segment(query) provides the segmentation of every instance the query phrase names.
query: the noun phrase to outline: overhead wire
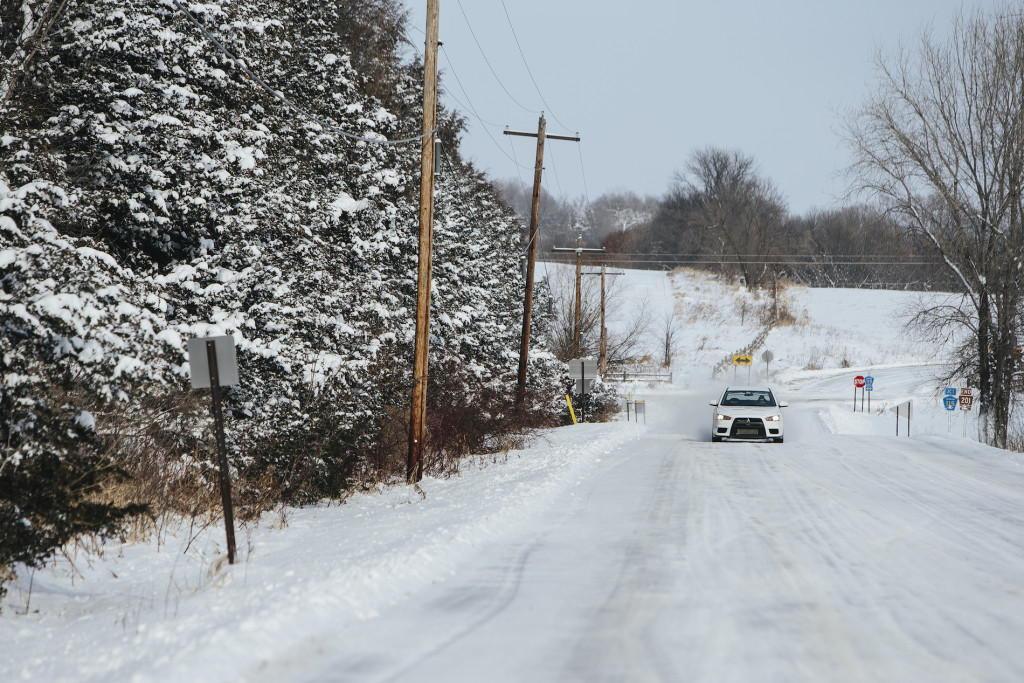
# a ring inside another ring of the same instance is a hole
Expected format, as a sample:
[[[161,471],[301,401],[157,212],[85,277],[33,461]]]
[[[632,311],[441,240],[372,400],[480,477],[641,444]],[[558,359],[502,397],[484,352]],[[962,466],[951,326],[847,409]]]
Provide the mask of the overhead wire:
[[[251,70],[243,60],[237,57],[225,47],[223,43],[210,33],[194,14],[177,0],[171,0],[176,8],[181,12],[199,29],[201,33],[217,47],[238,69],[269,94],[280,101],[293,111],[310,120],[346,138],[370,144],[389,145],[402,145],[418,142],[436,132],[437,128],[421,135],[397,140],[388,140],[382,134],[380,138],[371,138],[353,134],[343,130],[332,122],[322,119],[292,102],[281,92],[273,88]]]
[[[497,141],[487,128],[487,126],[497,127],[501,125],[484,119],[474,104],[467,89],[461,80],[449,54],[442,45],[441,51],[455,80],[465,99],[465,103],[450,90],[446,92],[473,117],[484,126],[484,132],[501,153],[515,165],[521,189],[526,193],[525,184],[520,170],[533,168],[519,162],[514,150],[514,145],[510,142],[511,157]],[[457,1],[460,11],[480,54],[495,80],[512,101],[526,111],[543,115],[544,111],[531,109],[518,100],[505,85],[492,64],[481,44],[469,19],[461,0]],[[525,67],[541,100],[547,104],[527,63],[506,6],[502,3],[507,21]],[[551,152],[552,168],[559,194],[564,200],[566,196],[561,184],[554,152]],[[552,116],[558,124],[567,130],[569,129],[551,112]],[[586,191],[586,199],[589,208],[589,193]],[[583,182],[586,189],[586,180],[584,175]]]
[[[561,186],[553,147],[550,151],[550,157],[552,165],[552,170],[554,174],[560,197],[564,203],[566,196]]]
[[[493,124],[482,118],[474,105],[465,87],[462,83],[446,50],[442,46],[441,51],[445,58],[451,72],[468,103],[471,114],[484,125],[483,130],[487,136],[498,149],[518,167],[529,168],[520,164],[513,156],[509,156],[502,147],[485,127],[491,125],[499,128],[500,124]]]
[[[819,255],[794,253],[772,254],[761,254],[746,253],[742,254],[728,254],[729,258],[761,259],[770,258],[803,258],[810,259],[814,258],[852,260],[860,259],[881,260],[888,260],[894,263],[926,261],[940,263],[941,259],[933,259],[924,256],[880,254],[829,254]],[[663,253],[653,252],[619,252],[623,256],[666,256],[686,258],[719,258],[720,256],[709,254],[703,254],[692,252],[667,252]]]
[[[849,260],[845,261],[802,259],[781,260],[775,259],[740,260],[734,257],[722,258],[683,258],[666,255],[651,254],[647,255],[632,255],[609,253],[602,253],[600,260],[611,263],[667,263],[693,265],[740,265],[753,263],[767,265],[818,266],[921,266],[938,265],[938,261],[917,260],[899,261],[869,261]],[[547,260],[554,262],[564,260],[568,261],[570,257],[548,255]]]
[[[560,121],[544,97],[533,75],[519,41],[506,6],[504,0],[500,0],[510,29],[525,67],[541,100],[545,107],[545,109],[560,126],[567,131],[571,130]]]
[[[537,93],[545,107],[545,111],[550,114],[554,121],[566,131],[572,131],[557,116],[540,89],[527,60],[516,32],[505,2],[501,0],[502,7],[510,30],[525,68]],[[553,148],[550,153],[552,164],[552,170],[554,174],[560,197],[565,201],[566,195],[561,185]],[[585,193],[586,206],[589,214],[590,205],[589,194],[586,188],[586,180],[581,161],[581,170]]]
[[[586,199],[588,207],[590,206],[589,192],[586,178],[585,167],[583,160],[581,147],[583,142],[577,142],[577,148],[579,157],[581,173],[584,187],[584,195]]]
[[[451,90],[447,93],[458,103],[468,109],[468,113],[483,125],[484,132],[491,141],[515,166],[521,190],[524,194],[528,194],[521,170],[526,169],[536,170],[525,164],[519,162],[511,138],[509,144],[511,155],[504,150],[487,128],[489,126],[497,127],[500,125],[483,118],[473,103],[467,89],[461,80],[449,54],[442,45],[441,51],[452,74],[466,101],[464,104]],[[516,98],[502,80],[487,55],[475,31],[461,0],[457,0],[460,11],[476,46],[495,81],[514,103],[526,111],[543,115],[544,111],[529,108]],[[555,121],[566,130],[570,130],[550,109],[526,60],[506,6],[503,0],[502,4],[506,19],[524,65],[538,95]],[[557,188],[561,197],[565,200],[565,193],[561,184],[554,153],[552,150],[550,155]],[[583,179],[587,204],[589,211],[589,193],[586,189],[585,173]],[[529,242],[523,251],[529,248]]]
[[[481,55],[498,84],[513,101],[526,111],[543,115],[544,111],[531,109],[520,102],[505,85],[497,73],[478,39],[466,12],[460,0],[457,2],[466,24]],[[538,95],[545,106],[546,110],[559,125],[568,131],[569,129],[552,111],[539,87],[526,59],[506,6],[503,0],[502,5],[506,19],[524,65]],[[566,197],[561,185],[556,162],[552,151],[552,168],[560,196]],[[460,86],[468,100],[468,94],[460,82]],[[446,52],[446,59],[451,66],[450,59]],[[520,164],[516,161],[518,167],[528,168]],[[483,122],[482,118],[477,114],[477,118]]]
[[[464,9],[460,0],[456,0],[458,5],[471,34],[484,60],[495,79],[508,96],[519,106],[527,112],[536,113],[542,113],[537,110],[530,109],[521,103],[508,89],[504,84],[491,64],[479,41]]]
[[[515,154],[515,148],[511,136],[508,137],[509,146],[515,161],[517,174],[520,183],[520,187],[523,193],[526,194],[526,186],[521,174],[520,167],[524,168],[526,167],[518,163],[517,158]]]

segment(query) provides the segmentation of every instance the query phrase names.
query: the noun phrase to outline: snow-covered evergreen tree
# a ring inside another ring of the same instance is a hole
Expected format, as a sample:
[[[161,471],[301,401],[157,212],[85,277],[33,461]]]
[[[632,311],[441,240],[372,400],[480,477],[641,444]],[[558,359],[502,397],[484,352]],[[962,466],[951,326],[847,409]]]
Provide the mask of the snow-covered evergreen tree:
[[[30,403],[53,424],[74,423],[74,447],[117,458],[103,448],[104,415],[141,411],[148,396],[188,392],[187,338],[217,334],[233,334],[239,354],[240,384],[228,390],[230,443],[237,476],[271,485],[289,500],[336,495],[359,477],[380,474],[381,435],[387,421],[404,414],[410,380],[417,239],[419,143],[383,145],[383,141],[416,137],[421,113],[420,69],[398,58],[405,13],[395,0],[334,4],[292,0],[227,0],[184,6],[173,0],[19,1],[0,11],[0,235],[0,336],[4,357],[2,473],[26,470],[36,446],[68,450],[64,436],[28,428],[38,422],[14,408]],[[449,159],[436,190],[431,402],[454,407],[473,400],[501,419],[514,391],[522,281],[519,274],[520,226],[480,175],[458,157],[459,120],[441,112]],[[543,416],[552,416],[564,368],[540,352],[530,379]],[[191,429],[197,450],[209,454],[209,427],[200,422]],[[7,515],[11,492],[3,485],[0,506]],[[4,551],[0,565],[19,558]]]

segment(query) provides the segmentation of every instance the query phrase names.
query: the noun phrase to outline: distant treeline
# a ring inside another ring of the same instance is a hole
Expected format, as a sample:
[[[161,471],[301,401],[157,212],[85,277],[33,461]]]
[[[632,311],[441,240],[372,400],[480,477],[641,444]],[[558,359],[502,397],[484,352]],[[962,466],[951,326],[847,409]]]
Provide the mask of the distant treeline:
[[[683,171],[677,174],[668,193],[662,198],[643,197],[627,192],[608,193],[591,202],[561,199],[542,192],[539,243],[542,258],[555,259],[551,246],[572,247],[581,233],[585,247],[604,247],[607,253],[588,257],[618,267],[665,270],[691,267],[729,274],[754,287],[780,277],[810,286],[923,290],[951,290],[957,286],[931,246],[914,236],[881,209],[863,204],[791,215],[771,181],[757,174],[754,160],[736,151],[709,148],[695,152]],[[526,221],[529,217],[529,189],[513,183],[497,183],[504,197]]]

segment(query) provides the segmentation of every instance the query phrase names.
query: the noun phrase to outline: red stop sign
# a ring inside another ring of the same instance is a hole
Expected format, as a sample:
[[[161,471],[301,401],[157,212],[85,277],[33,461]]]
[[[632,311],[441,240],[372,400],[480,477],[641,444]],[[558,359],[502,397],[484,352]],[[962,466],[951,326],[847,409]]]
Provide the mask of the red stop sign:
[[[865,380],[864,376],[857,375],[854,379],[854,383],[856,388],[861,388],[865,386]]]

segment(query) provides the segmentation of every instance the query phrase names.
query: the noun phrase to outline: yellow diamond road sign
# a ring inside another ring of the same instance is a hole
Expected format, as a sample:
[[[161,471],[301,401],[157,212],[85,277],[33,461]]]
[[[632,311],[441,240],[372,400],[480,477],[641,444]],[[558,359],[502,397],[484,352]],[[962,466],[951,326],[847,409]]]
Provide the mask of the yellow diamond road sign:
[[[733,364],[736,365],[748,366],[752,364],[753,360],[750,356],[740,355],[735,355],[733,358]]]

